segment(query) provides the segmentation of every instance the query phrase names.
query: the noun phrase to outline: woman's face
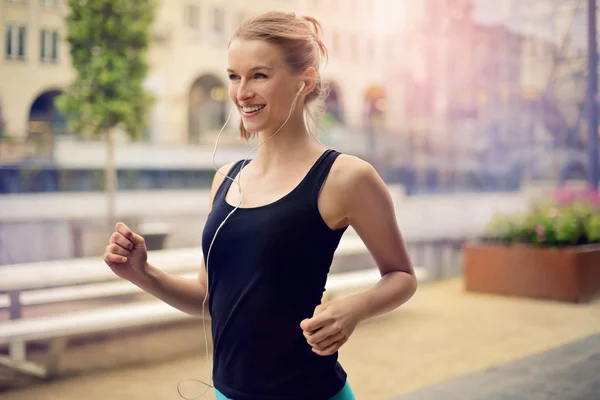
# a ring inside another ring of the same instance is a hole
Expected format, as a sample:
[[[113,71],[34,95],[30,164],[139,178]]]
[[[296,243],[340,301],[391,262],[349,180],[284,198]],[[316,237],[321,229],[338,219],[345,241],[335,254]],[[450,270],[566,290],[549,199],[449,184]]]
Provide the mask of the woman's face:
[[[299,89],[302,82],[299,76],[292,74],[283,61],[280,48],[276,45],[260,40],[254,40],[234,39],[230,44],[228,57],[229,63],[228,71],[229,77],[229,93],[230,97],[240,112],[245,129],[249,132],[275,131],[284,123],[288,116],[294,97]],[[302,105],[299,98],[296,109],[301,110]]]

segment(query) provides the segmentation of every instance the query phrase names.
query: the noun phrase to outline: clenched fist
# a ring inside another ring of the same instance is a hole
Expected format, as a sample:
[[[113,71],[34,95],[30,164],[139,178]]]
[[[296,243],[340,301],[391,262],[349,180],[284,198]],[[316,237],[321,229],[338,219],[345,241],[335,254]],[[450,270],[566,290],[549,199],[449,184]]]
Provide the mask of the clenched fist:
[[[133,282],[141,280],[146,277],[147,256],[147,251],[143,237],[134,233],[128,226],[121,222],[118,222],[115,227],[116,231],[110,236],[109,243],[105,250],[104,257],[105,262],[117,276]]]
[[[299,324],[308,343],[312,348],[312,351],[321,356],[328,356],[333,354],[339,350],[341,346],[346,343],[360,321],[358,298],[348,297],[341,299],[335,300],[324,303],[317,306],[314,311],[313,317],[304,320]]]

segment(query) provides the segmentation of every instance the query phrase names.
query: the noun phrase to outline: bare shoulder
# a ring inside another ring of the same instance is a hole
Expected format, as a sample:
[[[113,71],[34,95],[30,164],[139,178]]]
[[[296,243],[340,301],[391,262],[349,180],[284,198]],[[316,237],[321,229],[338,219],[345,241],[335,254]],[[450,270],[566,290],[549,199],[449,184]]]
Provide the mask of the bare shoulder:
[[[339,213],[347,220],[352,222],[362,215],[368,215],[374,209],[391,209],[391,199],[389,191],[387,187],[375,168],[369,163],[355,156],[342,154],[336,160],[332,166],[328,180],[330,197],[338,206]]]
[[[332,166],[329,179],[334,187],[338,190],[345,191],[352,190],[369,185],[377,184],[382,181],[374,167],[369,163],[355,156],[344,154],[340,154]]]
[[[219,168],[215,175],[211,186],[210,201],[209,207],[212,208],[213,199],[219,187],[220,187],[228,173],[235,163],[236,162],[232,162],[225,165]]]

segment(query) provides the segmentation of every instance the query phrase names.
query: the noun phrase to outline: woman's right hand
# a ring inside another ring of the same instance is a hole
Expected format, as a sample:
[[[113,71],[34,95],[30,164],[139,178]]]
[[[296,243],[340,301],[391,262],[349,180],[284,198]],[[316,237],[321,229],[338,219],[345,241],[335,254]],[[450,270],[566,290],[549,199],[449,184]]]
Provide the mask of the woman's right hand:
[[[147,278],[147,252],[144,239],[143,237],[134,233],[128,226],[121,222],[118,222],[115,227],[116,231],[110,236],[109,243],[105,250],[104,257],[105,262],[118,277],[134,282]]]

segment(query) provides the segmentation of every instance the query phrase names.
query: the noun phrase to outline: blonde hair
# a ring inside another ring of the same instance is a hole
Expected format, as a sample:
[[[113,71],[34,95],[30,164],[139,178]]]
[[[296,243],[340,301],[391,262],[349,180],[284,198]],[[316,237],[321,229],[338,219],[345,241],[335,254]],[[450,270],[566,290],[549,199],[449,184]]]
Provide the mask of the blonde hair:
[[[319,73],[321,65],[327,62],[328,52],[322,40],[322,26],[315,18],[308,16],[298,16],[294,13],[272,11],[245,19],[237,28],[233,35],[231,40],[238,38],[248,40],[262,40],[279,46],[282,51],[284,63],[295,73],[303,72],[307,67],[313,67],[317,72],[317,77],[314,88],[305,98],[305,112],[315,125],[318,117],[325,107],[325,100],[327,96],[327,89],[322,81]],[[240,120],[240,131],[241,137],[247,140],[253,137],[254,133],[247,132]]]

